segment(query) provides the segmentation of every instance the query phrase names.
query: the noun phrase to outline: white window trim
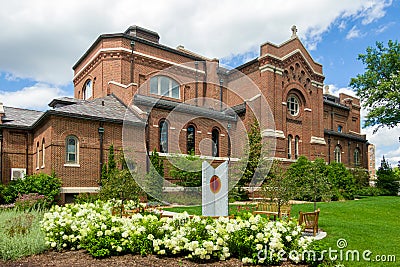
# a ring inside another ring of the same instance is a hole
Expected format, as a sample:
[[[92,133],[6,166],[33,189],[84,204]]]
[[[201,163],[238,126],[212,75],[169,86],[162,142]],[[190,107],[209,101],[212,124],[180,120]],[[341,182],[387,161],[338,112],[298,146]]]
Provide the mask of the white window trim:
[[[162,96],[164,96],[175,99],[179,99],[181,98],[180,93],[180,87],[179,83],[175,80],[167,76],[163,75],[158,75],[160,76],[155,76],[150,79],[157,79],[157,95]],[[161,81],[160,77],[163,77],[167,78],[169,83],[168,88],[168,94],[166,95],[162,95],[161,90],[162,90]],[[173,90],[171,89],[176,88],[172,86],[173,84],[173,82],[176,82],[178,86],[178,97],[174,97],[173,94]],[[150,81],[150,85],[151,87],[151,83]],[[150,91],[151,93],[151,89],[150,87]]]
[[[300,102],[297,96],[293,94],[290,94],[287,99],[287,109],[290,115],[296,117],[294,116],[298,116],[300,112]],[[292,114],[291,103],[293,102],[289,102],[289,98],[290,99],[292,98],[296,101],[292,103],[296,104],[295,105],[295,114]]]
[[[65,162],[64,166],[73,167],[80,167],[79,160],[79,140],[76,136],[72,135],[68,135],[70,136],[67,136],[65,146]],[[75,147],[76,147],[75,151],[76,161],[74,162],[68,162],[68,140],[71,136],[72,137],[74,138],[76,142]]]
[[[45,144],[42,140],[42,164],[41,168],[43,169],[45,166]]]

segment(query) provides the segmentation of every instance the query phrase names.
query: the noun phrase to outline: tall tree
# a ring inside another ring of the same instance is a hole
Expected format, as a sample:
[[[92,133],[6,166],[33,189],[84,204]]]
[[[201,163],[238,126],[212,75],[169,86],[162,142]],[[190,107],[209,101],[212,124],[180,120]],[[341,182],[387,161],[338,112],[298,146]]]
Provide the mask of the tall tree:
[[[366,117],[365,127],[372,126],[377,126],[374,131],[376,132],[380,127],[386,126],[390,128],[397,126],[400,121],[400,44],[396,41],[389,40],[387,48],[382,42],[376,42],[376,47],[368,47],[365,54],[360,54],[357,60],[361,60],[365,66],[365,73],[357,75],[356,78],[352,78],[350,84],[352,88],[357,90],[357,95],[361,98],[363,107],[367,109],[368,113]]]
[[[393,170],[390,165],[387,161],[383,155],[383,158],[381,162],[381,166],[379,168],[377,172],[377,187],[385,190],[386,192],[385,193],[389,195],[397,195],[399,191],[399,181],[395,181],[398,179],[397,178]]]
[[[266,147],[262,140],[262,137],[259,123],[257,119],[254,119],[247,134],[248,141],[248,145],[245,149],[245,156],[239,160],[239,162],[235,165],[235,169],[231,176],[232,180],[229,182],[237,183],[237,187],[230,192],[233,197],[237,200],[247,200],[247,194],[243,188],[244,186],[248,186],[252,187],[259,186],[264,179],[268,173],[269,169],[268,167],[273,163],[266,159]]]

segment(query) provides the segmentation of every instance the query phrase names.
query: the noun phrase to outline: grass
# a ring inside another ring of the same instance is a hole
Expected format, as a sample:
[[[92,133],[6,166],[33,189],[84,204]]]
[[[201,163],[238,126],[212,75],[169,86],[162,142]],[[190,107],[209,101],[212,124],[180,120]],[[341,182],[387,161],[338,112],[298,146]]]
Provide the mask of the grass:
[[[0,260],[12,260],[26,256],[40,253],[46,250],[48,248],[45,244],[45,234],[40,229],[39,221],[42,219],[43,213],[37,211],[25,212],[13,210],[0,210],[0,233]]]
[[[400,226],[399,222],[400,214],[400,197],[369,197],[358,200],[323,203],[318,203],[317,207],[321,209],[319,224],[320,228],[327,232],[327,236],[322,242],[333,250],[340,250],[337,245],[338,239],[345,239],[347,243],[347,247],[343,248],[343,259],[346,259],[345,253],[350,250],[357,250],[360,254],[360,261],[342,261],[341,263],[345,266],[398,266],[400,261]],[[396,262],[367,262],[362,260],[362,253],[367,250],[373,253],[369,256],[373,261],[377,255],[385,256],[395,255]],[[190,214],[201,215],[201,206],[195,206],[193,207],[180,207],[165,209],[170,211],[181,212],[186,211]],[[313,211],[313,203],[308,204],[298,204],[292,206],[292,215],[297,218],[299,210],[306,211]],[[234,215],[239,205],[230,205],[230,209],[229,213]]]

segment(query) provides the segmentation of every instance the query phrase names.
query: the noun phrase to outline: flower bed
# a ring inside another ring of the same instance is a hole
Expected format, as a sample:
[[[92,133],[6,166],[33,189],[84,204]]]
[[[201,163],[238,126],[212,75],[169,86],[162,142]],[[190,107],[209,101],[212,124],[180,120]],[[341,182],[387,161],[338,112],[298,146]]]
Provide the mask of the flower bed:
[[[222,217],[218,219],[204,218],[196,216],[191,217],[186,213],[179,214],[172,218],[160,218],[156,213],[135,214],[130,218],[122,218],[111,215],[112,203],[97,202],[97,203],[60,206],[54,206],[45,216],[41,223],[46,235],[46,243],[55,249],[86,249],[93,257],[104,257],[129,253],[142,255],[153,254],[170,256],[177,255],[204,261],[212,259],[217,260],[224,260],[230,257],[236,257],[247,263],[271,264],[281,262],[292,251],[297,251],[291,259],[297,262],[301,260],[301,252],[307,249],[313,238],[301,236],[302,229],[294,219],[287,222],[275,221],[269,221],[263,217],[248,215],[243,218],[230,219]]]

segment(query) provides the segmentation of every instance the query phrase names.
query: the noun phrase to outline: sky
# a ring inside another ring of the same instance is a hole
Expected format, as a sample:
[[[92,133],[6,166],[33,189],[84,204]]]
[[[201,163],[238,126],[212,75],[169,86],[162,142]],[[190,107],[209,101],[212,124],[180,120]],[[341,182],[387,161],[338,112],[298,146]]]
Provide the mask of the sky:
[[[267,0],[222,0],[218,1],[206,0],[171,0],[167,1],[145,0],[122,0],[118,1],[98,0],[70,0],[66,1],[40,0],[3,1],[0,11],[0,101],[6,106],[10,106],[40,110],[45,110],[52,99],[63,96],[73,96],[72,67],[100,34],[124,32],[130,25],[137,25],[158,32],[160,36],[160,43],[172,47],[182,45],[187,49],[210,58],[219,58],[221,63],[234,67],[258,57],[260,45],[268,41],[277,44],[283,43],[290,38],[292,25],[296,25],[298,30],[297,34],[310,53],[314,60],[322,64],[325,77],[325,84],[329,86],[332,94],[343,92],[355,95],[348,86],[351,78],[364,72],[364,67],[356,57],[378,41],[387,44],[388,40],[398,40],[400,25],[400,0],[289,0],[285,1]],[[378,164],[384,154],[394,168],[400,159],[400,127],[392,129],[383,128],[373,135],[373,128],[366,128],[361,131],[367,135],[367,139],[377,147],[376,159]],[[363,110],[362,117],[367,114]]]

